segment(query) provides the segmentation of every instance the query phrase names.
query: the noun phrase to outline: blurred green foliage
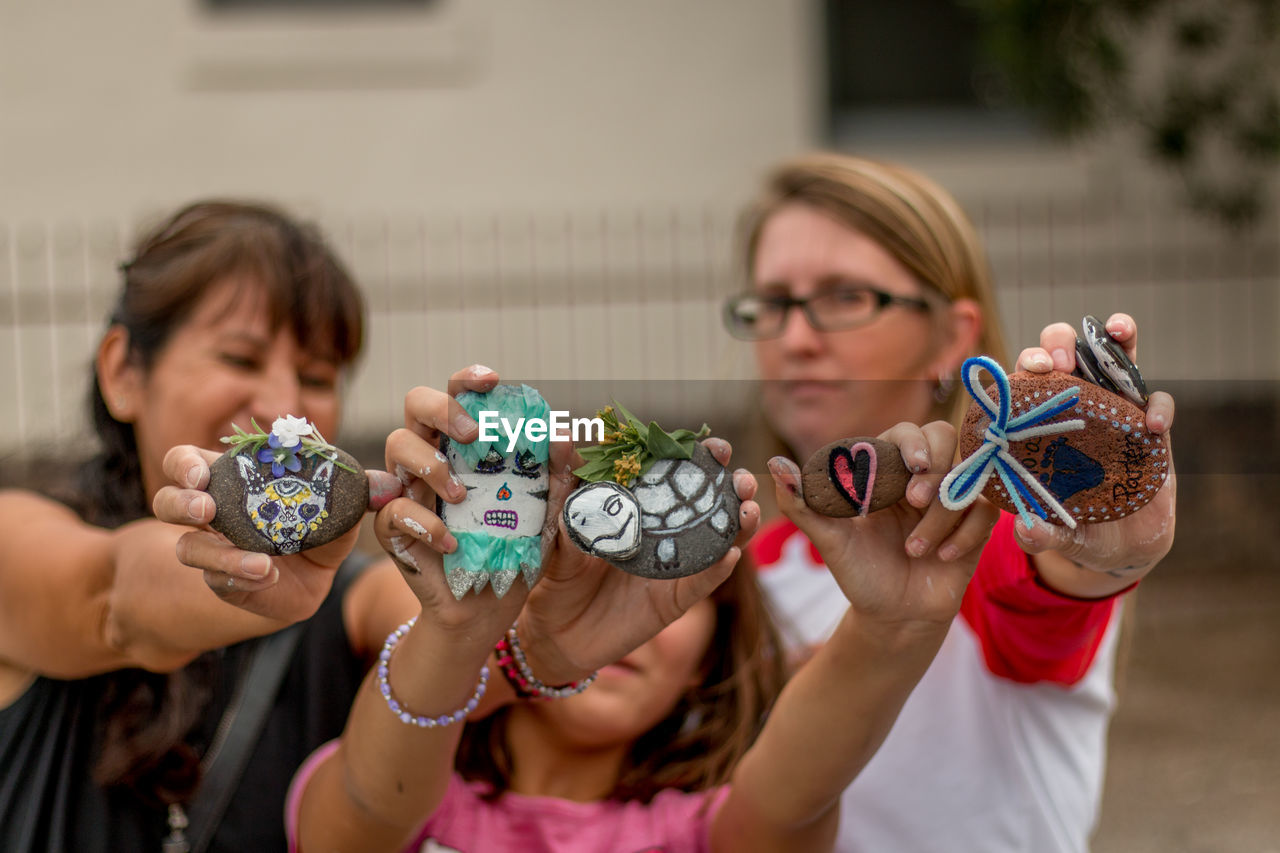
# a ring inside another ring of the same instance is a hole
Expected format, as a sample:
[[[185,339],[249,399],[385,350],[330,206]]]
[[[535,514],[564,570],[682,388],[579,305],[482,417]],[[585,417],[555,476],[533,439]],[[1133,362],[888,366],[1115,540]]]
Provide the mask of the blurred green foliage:
[[[1181,177],[1190,205],[1237,228],[1256,222],[1266,207],[1266,179],[1280,164],[1280,0],[960,0],[978,14],[982,22],[982,49],[988,62],[1000,71],[1014,97],[1057,132],[1074,135],[1117,125],[1138,134],[1142,148]]]

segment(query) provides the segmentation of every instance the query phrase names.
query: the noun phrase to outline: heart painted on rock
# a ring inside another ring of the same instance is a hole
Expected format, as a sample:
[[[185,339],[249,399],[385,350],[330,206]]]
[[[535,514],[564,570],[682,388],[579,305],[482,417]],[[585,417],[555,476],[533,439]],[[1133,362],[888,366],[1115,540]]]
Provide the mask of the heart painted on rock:
[[[859,442],[849,447],[837,446],[830,453],[829,462],[831,478],[837,490],[853,507],[859,516],[867,515],[870,504],[870,498],[874,488],[876,469],[876,450],[867,442]]]
[[[906,486],[911,476],[902,460],[900,450],[895,444],[879,438],[862,436],[842,439],[821,447],[808,458],[801,471],[802,489],[805,504],[814,511],[830,517],[843,518],[866,516],[899,502],[905,495]]]

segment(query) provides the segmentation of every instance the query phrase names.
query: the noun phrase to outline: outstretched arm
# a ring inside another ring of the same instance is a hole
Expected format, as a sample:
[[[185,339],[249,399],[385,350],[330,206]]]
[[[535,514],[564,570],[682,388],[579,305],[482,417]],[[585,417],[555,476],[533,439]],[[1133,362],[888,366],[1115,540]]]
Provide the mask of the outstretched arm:
[[[805,533],[821,553],[851,605],[829,641],[816,652],[785,687],[758,740],[736,769],[728,798],[713,823],[713,842],[716,850],[829,850],[838,829],[839,797],[879,748],[914,686],[930,664],[948,629],[998,513],[983,500],[958,513],[945,510],[936,500],[937,488],[954,452],[955,434],[949,424],[935,423],[921,429],[901,424],[883,436],[899,445],[904,459],[916,471],[902,503],[865,518],[834,519],[814,514],[802,501],[799,469],[787,459],[770,460],[781,510]],[[918,451],[925,450],[927,461],[915,462]]]
[[[1176,477],[1171,454],[1167,480],[1149,503],[1138,511],[1118,521],[1079,525],[1075,530],[1038,521],[1029,531],[1020,520],[1015,529],[1021,547],[1030,555],[1042,580],[1055,591],[1079,598],[1102,598],[1120,592],[1140,580],[1160,562],[1172,546],[1176,516]],[[1025,349],[1018,358],[1019,368],[1035,372],[1046,372],[1051,369],[1069,373],[1075,368],[1074,331],[1067,324],[1055,323],[1042,330],[1039,347]],[[1146,428],[1154,435],[1165,435],[1172,428],[1175,400],[1164,391],[1152,393],[1146,409]],[[1114,314],[1107,320],[1106,330],[1134,362],[1137,357],[1137,324],[1128,314]]]
[[[207,459],[217,455],[189,447],[170,452],[165,470],[176,482],[191,483],[193,489],[166,488],[157,498],[158,519],[142,519],[112,530],[89,525],[64,505],[25,491],[0,493],[0,607],[0,667],[7,676],[26,673],[73,679],[129,666],[164,671],[178,668],[203,651],[276,630],[311,613],[327,591],[335,569],[354,544],[356,532],[310,554],[276,559],[236,552],[230,570],[236,579],[234,590],[224,584],[232,574],[222,574],[216,588],[226,600],[258,594],[270,603],[257,614],[230,606],[211,594],[199,574],[184,565],[191,527],[213,518],[213,501],[197,488],[207,482]],[[375,474],[372,486],[376,497],[388,484]]]

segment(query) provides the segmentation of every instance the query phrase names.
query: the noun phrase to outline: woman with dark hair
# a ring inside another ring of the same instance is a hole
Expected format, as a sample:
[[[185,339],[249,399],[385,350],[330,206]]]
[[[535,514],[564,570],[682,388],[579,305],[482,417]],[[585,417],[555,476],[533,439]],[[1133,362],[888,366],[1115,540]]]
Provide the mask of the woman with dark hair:
[[[61,501],[19,489],[0,493],[0,848],[7,853],[142,850],[268,851],[284,849],[283,806],[288,779],[313,748],[339,734],[362,677],[390,631],[420,607],[389,558],[362,568],[351,555],[356,533],[300,554],[273,557],[242,552],[205,529],[217,510],[204,487],[222,435],[288,414],[305,418],[330,438],[338,431],[341,377],[360,352],[364,306],[355,284],[317,232],[264,205],[212,201],[188,205],[143,237],[123,270],[124,286],[96,355],[91,404],[102,451],[84,466],[76,488]],[[546,676],[600,666],[643,642],[711,590],[733,561],[682,585],[678,601],[618,582],[576,551],[553,552],[544,573],[545,585],[573,584],[583,596],[540,596],[530,603],[524,634],[531,665]],[[405,400],[419,429],[428,423],[460,442],[474,440],[478,428],[445,393],[416,388]],[[370,471],[371,508],[381,507],[402,491],[396,476]],[[613,613],[609,643],[592,643],[580,626],[587,611]],[[476,366],[455,374],[450,389],[488,390],[497,381],[493,372]],[[758,515],[750,477],[741,483],[744,539],[753,532]],[[449,501],[461,500],[444,465],[421,480]],[[572,482],[566,474],[552,479],[561,500]],[[203,576],[183,563],[211,566]],[[728,447],[713,450],[727,464]]]
[[[164,481],[162,463],[169,446],[183,442],[213,449],[232,425],[273,419],[285,411],[309,418],[323,431],[337,431],[340,381],[362,344],[363,304],[353,281],[315,231],[263,205],[213,201],[184,207],[142,238],[132,259],[121,266],[125,283],[97,352],[90,402],[101,450],[83,468],[62,502],[21,490],[0,493],[0,766],[0,848],[9,851],[154,850],[186,821],[183,809],[199,791],[201,763],[262,637],[315,614],[302,630],[274,706],[260,727],[266,734],[252,754],[210,850],[279,848],[278,810],[291,769],[315,744],[340,729],[344,704],[365,668],[349,651],[361,640],[343,624],[342,598],[361,585],[353,566],[338,572],[355,536],[305,555],[252,565],[277,590],[258,615],[225,605],[174,554],[181,528],[152,520],[149,505]],[[374,475],[375,495],[389,485]],[[328,691],[334,702],[314,701]]]

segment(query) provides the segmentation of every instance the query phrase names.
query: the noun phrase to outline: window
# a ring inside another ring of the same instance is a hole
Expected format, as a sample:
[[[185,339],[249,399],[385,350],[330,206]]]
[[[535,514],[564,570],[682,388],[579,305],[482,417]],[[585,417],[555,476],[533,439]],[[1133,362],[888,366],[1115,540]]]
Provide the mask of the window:
[[[1002,76],[983,61],[981,53],[981,22],[974,11],[958,0],[895,0],[889,4],[861,0],[825,0],[829,87],[830,133],[836,143],[902,139],[924,134],[934,140],[1032,133],[1031,119],[1008,105]]]

